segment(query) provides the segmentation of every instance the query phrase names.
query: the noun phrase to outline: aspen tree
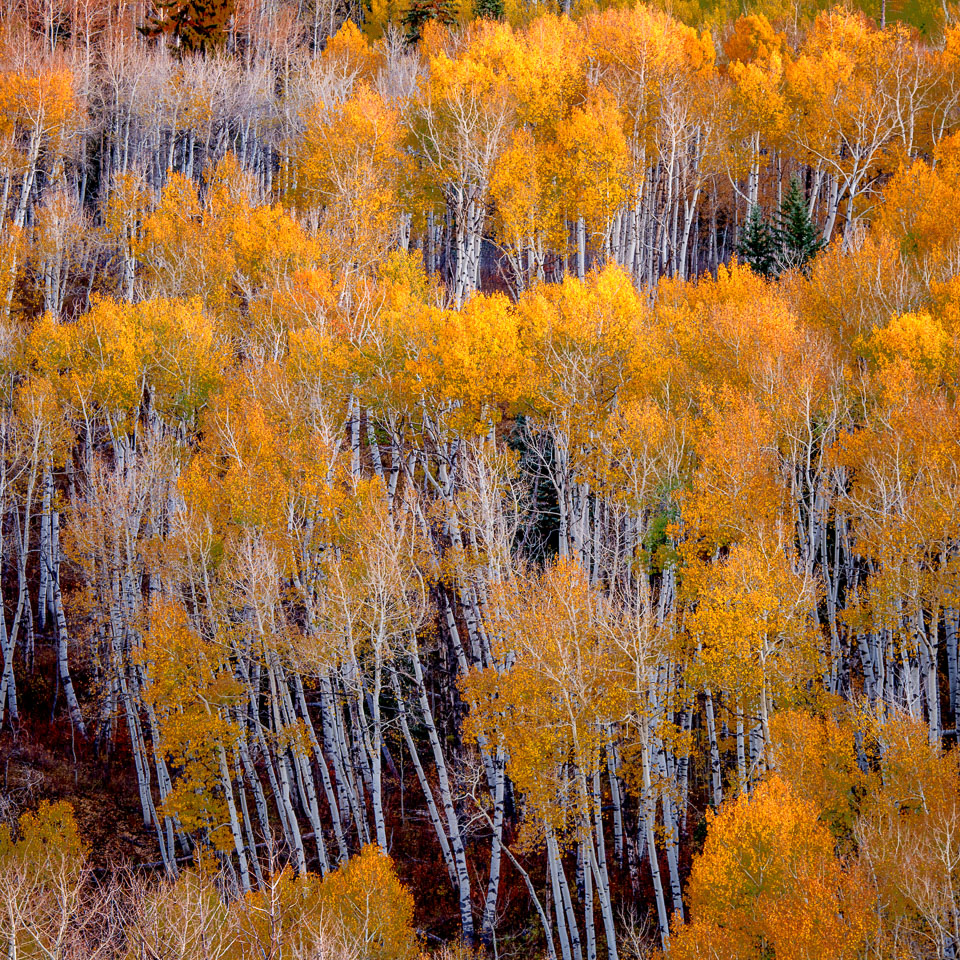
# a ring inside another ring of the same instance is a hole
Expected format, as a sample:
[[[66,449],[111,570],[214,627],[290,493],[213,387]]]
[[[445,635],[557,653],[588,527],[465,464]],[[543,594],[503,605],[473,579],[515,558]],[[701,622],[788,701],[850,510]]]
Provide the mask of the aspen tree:
[[[431,57],[428,64],[429,77],[422,86],[412,128],[424,161],[432,169],[444,196],[454,228],[453,263],[449,265],[451,280],[451,298],[458,307],[477,289],[480,279],[480,262],[488,193],[494,165],[506,143],[515,108],[503,62],[515,42],[508,27],[487,21],[477,26],[461,56],[453,60],[442,51]]]
[[[828,830],[817,821],[817,811],[807,799],[795,796],[781,779],[773,778],[711,816],[711,831],[702,853],[696,860],[691,875],[691,911],[696,919],[691,925],[678,928],[669,955],[698,956],[715,940],[724,956],[760,956],[769,951],[776,957],[858,956],[875,933],[875,920],[869,905],[869,888],[855,862],[847,865],[836,857]],[[790,928],[782,922],[786,910],[791,918]]]
[[[748,213],[758,205],[763,155],[778,145],[785,121],[785,107],[782,93],[784,57],[789,55],[785,35],[776,33],[765,16],[750,16],[739,17],[723,50],[728,59],[727,72],[732,84],[728,91],[731,126],[742,139],[730,144],[731,160],[731,175],[737,180],[746,171],[746,181],[743,193]]]

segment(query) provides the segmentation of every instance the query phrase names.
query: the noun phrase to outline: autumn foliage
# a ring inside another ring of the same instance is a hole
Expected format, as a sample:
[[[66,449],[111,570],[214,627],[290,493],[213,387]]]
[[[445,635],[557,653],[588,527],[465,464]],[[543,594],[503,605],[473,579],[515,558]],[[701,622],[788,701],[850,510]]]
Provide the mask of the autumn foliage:
[[[189,960],[536,957],[552,960],[839,960],[956,958],[960,945],[960,414],[960,28],[950,5],[793,2],[630,4],[220,2],[5,3],[0,18],[0,939],[10,960]]]

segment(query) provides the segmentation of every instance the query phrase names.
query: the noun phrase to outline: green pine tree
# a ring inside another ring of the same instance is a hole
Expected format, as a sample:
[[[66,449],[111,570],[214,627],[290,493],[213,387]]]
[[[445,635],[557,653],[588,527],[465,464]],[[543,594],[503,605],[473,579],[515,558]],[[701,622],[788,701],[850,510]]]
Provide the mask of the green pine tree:
[[[505,12],[503,0],[474,0],[474,16],[481,19],[501,20],[505,17]]]
[[[221,45],[226,38],[230,19],[235,12],[236,0],[154,0],[156,12],[148,18],[147,23],[139,28],[141,33],[149,37],[167,36],[172,47],[181,54],[198,53],[204,54]]]
[[[736,252],[740,261],[746,263],[756,272],[768,278],[775,275],[775,254],[773,233],[763,214],[759,205],[754,205],[742,230]]]
[[[413,0],[403,18],[403,23],[407,30],[408,39],[412,42],[420,41],[423,25],[429,20],[435,20],[448,25],[454,23],[453,0]]]
[[[773,230],[777,272],[795,268],[804,269],[810,260],[821,250],[824,245],[817,228],[811,219],[806,200],[798,179],[794,175],[791,179],[789,188],[781,203]]]

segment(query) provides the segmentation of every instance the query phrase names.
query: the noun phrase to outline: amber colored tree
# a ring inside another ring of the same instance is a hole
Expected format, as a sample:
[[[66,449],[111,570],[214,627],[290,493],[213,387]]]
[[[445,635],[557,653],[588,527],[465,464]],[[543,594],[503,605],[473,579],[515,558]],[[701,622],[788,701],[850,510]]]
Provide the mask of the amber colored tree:
[[[869,887],[857,865],[837,858],[830,832],[818,821],[816,808],[808,799],[796,796],[783,781],[774,777],[714,814],[708,814],[708,836],[702,852],[693,865],[689,887],[691,924],[675,928],[669,957],[702,957],[713,948],[715,956],[745,958],[771,956],[784,960],[860,956],[877,928]]]

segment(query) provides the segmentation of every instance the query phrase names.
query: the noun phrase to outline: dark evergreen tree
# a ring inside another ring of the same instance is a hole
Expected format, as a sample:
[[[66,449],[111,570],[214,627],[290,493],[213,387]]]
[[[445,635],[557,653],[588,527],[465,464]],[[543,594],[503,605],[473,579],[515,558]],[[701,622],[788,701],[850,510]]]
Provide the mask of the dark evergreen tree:
[[[229,22],[235,11],[237,0],[153,0],[156,11],[139,30],[147,37],[167,36],[171,47],[181,53],[205,53],[221,45],[226,38]]]
[[[775,276],[776,269],[776,253],[773,233],[759,205],[754,205],[742,230],[736,252],[740,261],[746,263],[756,272],[767,277]]]
[[[505,12],[503,0],[474,0],[474,13],[477,18],[496,20],[500,20],[504,18]]]
[[[778,273],[788,269],[797,268],[804,269],[810,259],[818,253],[824,245],[817,228],[810,217],[807,202],[797,177],[792,177],[789,188],[781,203],[773,232],[774,245],[776,249],[776,265]]]
[[[403,23],[407,30],[408,37],[411,42],[420,41],[423,25],[429,20],[434,20],[447,25],[454,23],[452,0],[412,0],[411,5],[403,17]]]

